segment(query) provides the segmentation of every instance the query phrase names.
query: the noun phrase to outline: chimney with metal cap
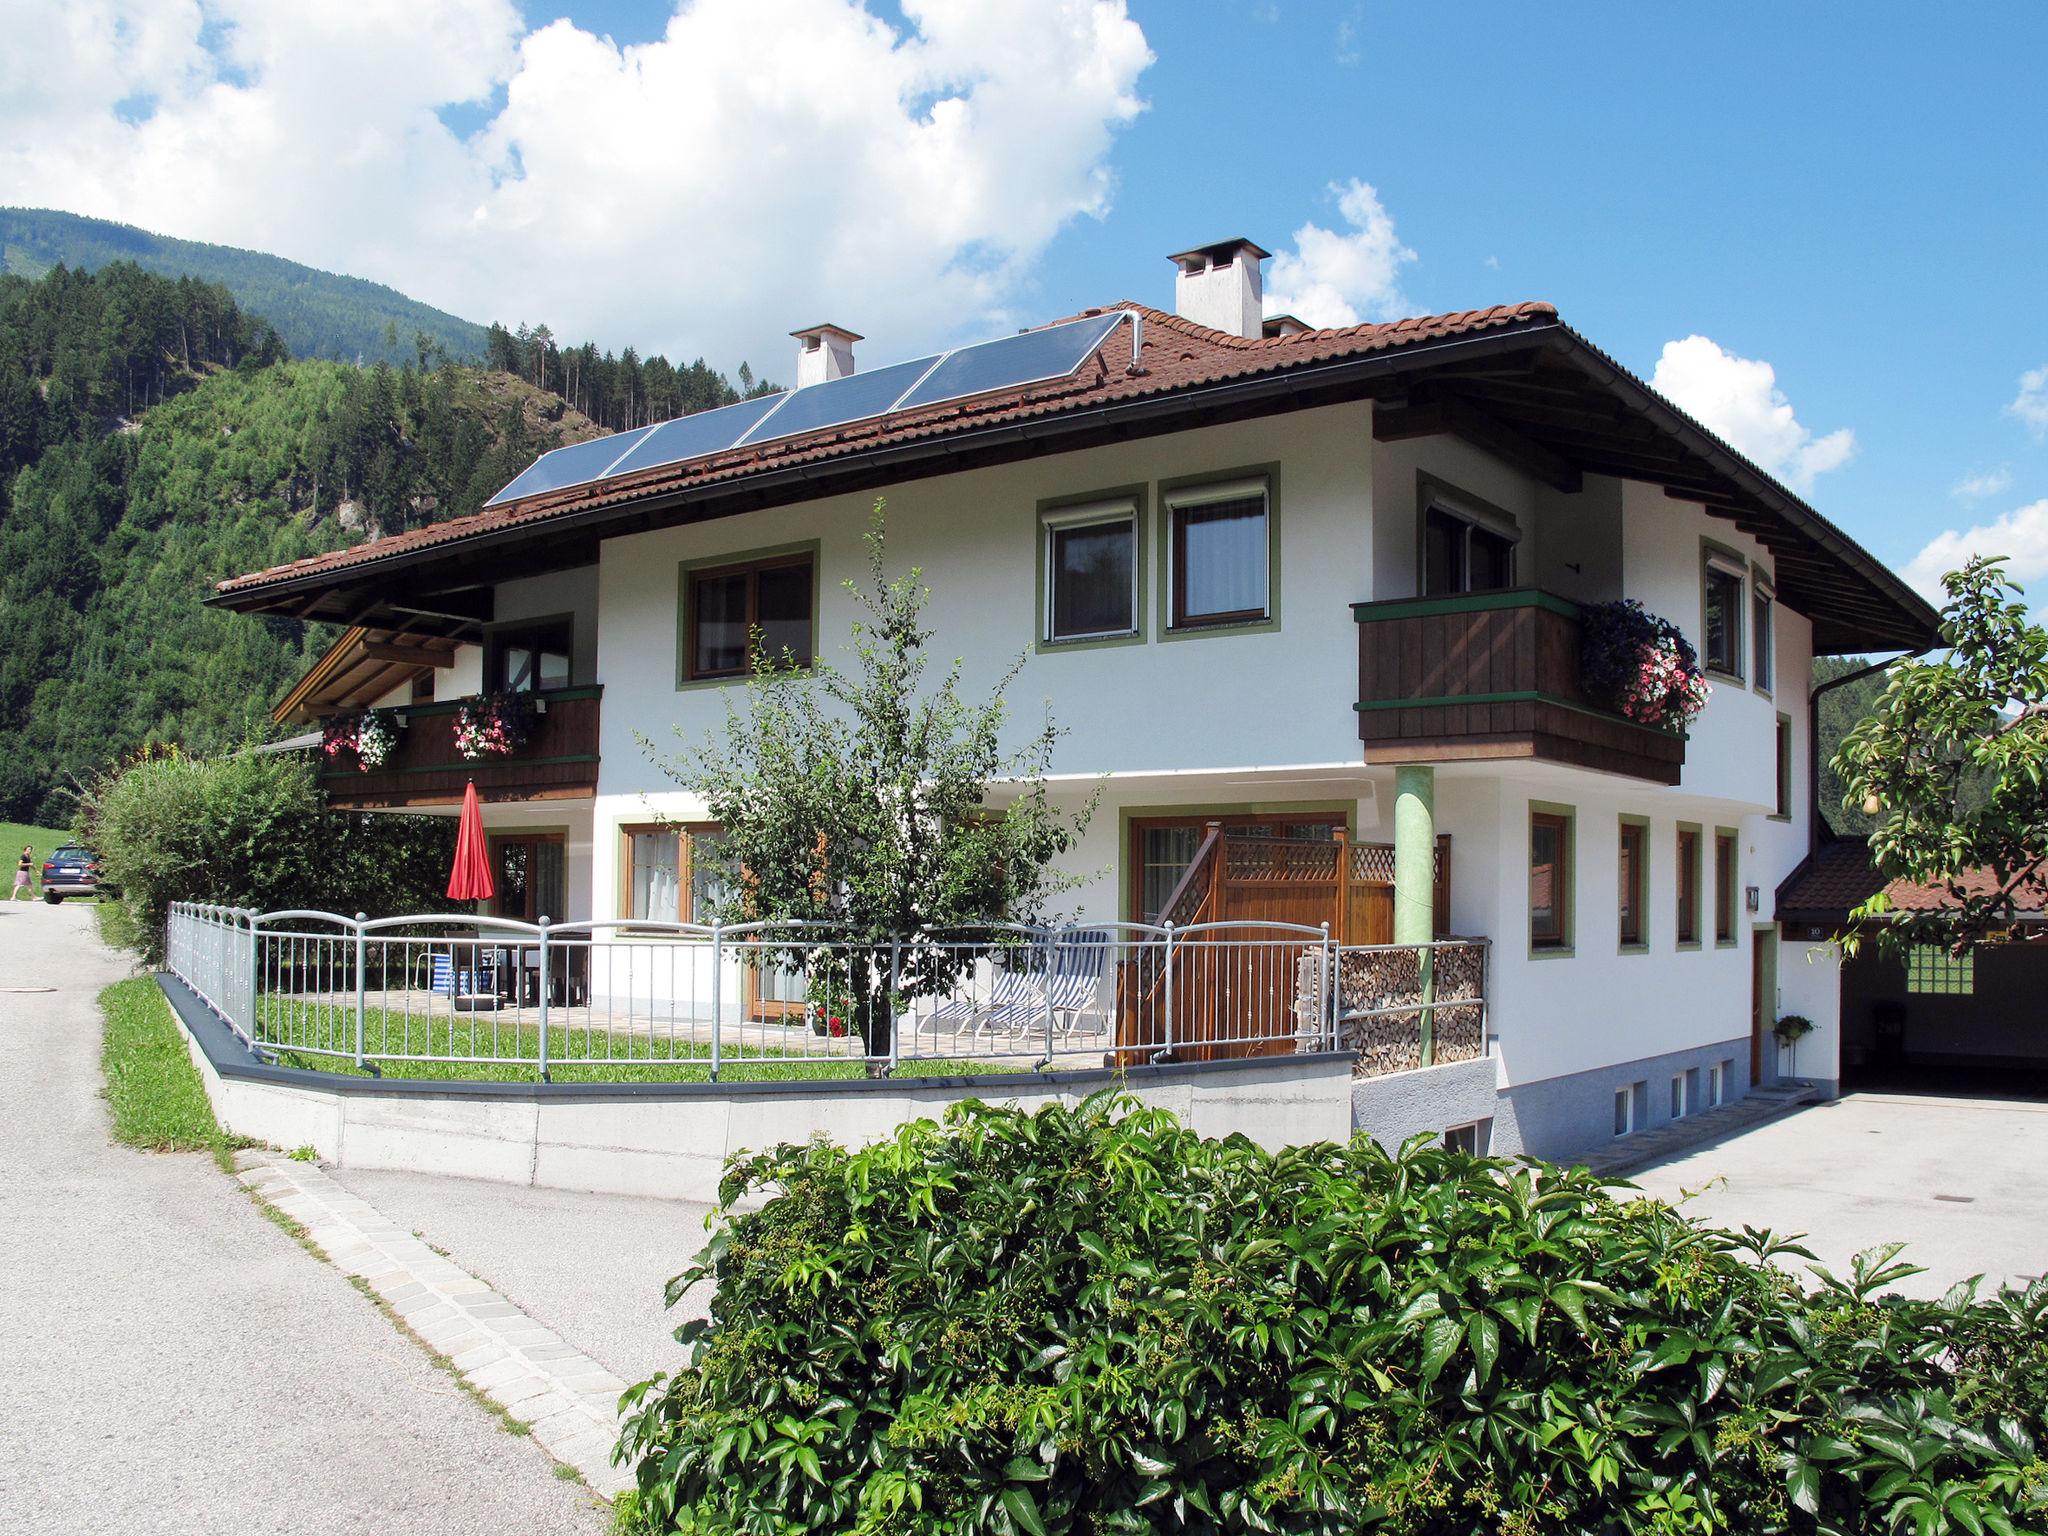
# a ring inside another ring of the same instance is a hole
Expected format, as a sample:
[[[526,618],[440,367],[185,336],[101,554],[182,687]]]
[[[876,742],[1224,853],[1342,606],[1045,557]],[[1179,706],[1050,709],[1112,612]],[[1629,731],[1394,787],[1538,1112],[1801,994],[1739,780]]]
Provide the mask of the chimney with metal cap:
[[[853,344],[863,339],[860,335],[837,325],[826,323],[797,330],[789,333],[800,342],[795,385],[802,387],[848,376],[855,372]]]
[[[1176,264],[1175,311],[1181,317],[1222,332],[1249,339],[1258,339],[1263,333],[1261,261],[1271,254],[1247,239],[1237,238],[1174,254],[1170,259]]]

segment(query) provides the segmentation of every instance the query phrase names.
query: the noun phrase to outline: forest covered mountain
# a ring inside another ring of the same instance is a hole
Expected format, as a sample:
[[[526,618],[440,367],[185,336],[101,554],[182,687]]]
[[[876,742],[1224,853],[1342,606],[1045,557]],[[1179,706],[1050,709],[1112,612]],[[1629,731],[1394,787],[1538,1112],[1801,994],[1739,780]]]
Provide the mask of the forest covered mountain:
[[[295,358],[275,327],[219,284],[158,276],[122,262],[89,273],[58,266],[36,280],[0,275],[0,819],[66,824],[71,781],[152,742],[211,752],[270,734],[268,708],[333,635],[319,626],[231,615],[202,606],[218,579],[475,510],[545,449],[605,431],[548,385],[570,386],[614,421],[732,402],[740,392],[708,366],[527,341],[513,371],[412,358],[396,366]]]
[[[383,284],[322,271],[266,253],[157,235],[128,225],[51,210],[0,207],[0,272],[34,279],[58,266],[91,272],[116,262],[129,262],[154,275],[197,278],[224,287],[244,311],[260,315],[274,327],[293,357],[396,365],[419,356],[418,338],[457,362],[481,362],[486,350],[486,327],[413,300]]]

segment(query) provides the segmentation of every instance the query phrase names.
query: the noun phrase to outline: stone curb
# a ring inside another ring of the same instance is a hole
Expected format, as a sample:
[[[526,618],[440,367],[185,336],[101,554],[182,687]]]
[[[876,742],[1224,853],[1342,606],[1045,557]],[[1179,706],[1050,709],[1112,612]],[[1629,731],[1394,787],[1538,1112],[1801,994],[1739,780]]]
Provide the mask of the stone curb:
[[[628,1384],[533,1319],[486,1284],[395,1225],[365,1201],[347,1192],[316,1164],[291,1160],[274,1153],[243,1153],[238,1159],[238,1179],[257,1196],[298,1221],[335,1267],[364,1281],[426,1346],[451,1358],[453,1367],[471,1387],[531,1428],[532,1438],[608,1500],[634,1483],[630,1471],[611,1465],[610,1454],[620,1429],[616,1403]]]

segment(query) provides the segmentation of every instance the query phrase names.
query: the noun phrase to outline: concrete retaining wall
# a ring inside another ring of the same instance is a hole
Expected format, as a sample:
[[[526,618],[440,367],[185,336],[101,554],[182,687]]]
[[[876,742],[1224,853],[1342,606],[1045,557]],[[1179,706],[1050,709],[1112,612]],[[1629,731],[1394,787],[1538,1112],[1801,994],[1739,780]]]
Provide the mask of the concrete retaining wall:
[[[1496,1060],[1490,1056],[1355,1081],[1351,1089],[1352,1121],[1356,1129],[1370,1134],[1384,1148],[1392,1152],[1409,1137],[1421,1132],[1436,1133],[1494,1117],[1498,1095]]]
[[[1200,1135],[1218,1137],[1240,1132],[1267,1147],[1349,1138],[1352,1126],[1352,1055],[1343,1052],[1238,1061],[989,1077],[838,1081],[825,1083],[531,1084],[344,1077],[258,1063],[180,980],[159,977],[223,1128],[288,1150],[308,1145],[339,1166],[430,1172],[557,1188],[711,1201],[727,1159],[737,1153],[821,1136],[846,1146],[873,1143],[911,1120],[939,1117],[954,1104],[975,1098],[1031,1109],[1055,1100],[1070,1104],[1110,1085],[1172,1112]]]

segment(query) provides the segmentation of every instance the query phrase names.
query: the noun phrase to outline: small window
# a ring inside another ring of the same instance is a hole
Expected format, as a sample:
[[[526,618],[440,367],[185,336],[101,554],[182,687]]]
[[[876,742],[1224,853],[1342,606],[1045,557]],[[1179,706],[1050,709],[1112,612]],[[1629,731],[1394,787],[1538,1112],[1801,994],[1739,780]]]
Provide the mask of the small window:
[[[1625,947],[1640,947],[1645,944],[1646,924],[1645,902],[1646,888],[1645,852],[1647,843],[1647,828],[1639,822],[1622,822],[1619,831],[1619,864],[1618,871],[1620,944]]]
[[[1244,481],[1171,493],[1168,498],[1171,528],[1171,618],[1176,629],[1258,622],[1271,617],[1269,498],[1265,481]]]
[[[1974,950],[1958,956],[1939,946],[1917,945],[1909,952],[1906,991],[1912,994],[1958,996],[1974,996]]]
[[[1706,1083],[1706,1104],[1708,1108],[1718,1107],[1725,1102],[1727,1090],[1726,1064],[1718,1062],[1709,1066]]]
[[[435,695],[435,672],[430,669],[423,669],[413,675],[410,681],[409,700],[413,703],[433,702]]]
[[[1699,831],[1694,828],[1680,828],[1677,834],[1676,864],[1677,882],[1677,942],[1681,944],[1696,944],[1699,940],[1698,902],[1699,898]]]
[[[1568,945],[1569,919],[1569,820],[1554,813],[1532,812],[1530,836],[1530,940],[1533,949],[1563,949]]]
[[[1511,526],[1439,503],[1430,505],[1424,515],[1424,594],[1433,596],[1504,589],[1514,586],[1517,533]]]
[[[1616,1088],[1614,1095],[1614,1136],[1619,1137],[1631,1134],[1635,1128],[1635,1093],[1632,1085]]]
[[[569,623],[560,621],[524,628],[493,631],[490,641],[489,685],[492,689],[518,693],[561,688],[569,685],[571,672]]]
[[[1772,691],[1774,683],[1774,628],[1773,617],[1774,601],[1772,591],[1759,580],[1752,585],[1753,680],[1755,687],[1767,693]]]
[[[1740,680],[1742,661],[1743,589],[1744,581],[1741,571],[1710,558],[1705,573],[1705,632],[1704,657],[1706,668]]]
[[[739,676],[748,672],[757,640],[764,654],[777,662],[789,656],[797,666],[809,666],[813,655],[814,556],[807,553],[754,564],[693,571],[688,577],[688,676],[692,680]]]
[[[1735,938],[1737,845],[1735,833],[1719,832],[1715,838],[1715,936],[1717,943],[1733,943]]]
[[[1792,813],[1792,723],[1789,716],[1781,714],[1777,718],[1776,741],[1776,815],[1788,820]]]
[[[1670,1118],[1675,1120],[1684,1118],[1688,1112],[1687,1076],[1682,1072],[1673,1075],[1670,1080],[1669,1089],[1669,1110]]]
[[[1125,503],[1055,513],[1046,518],[1046,608],[1043,635],[1051,641],[1130,635],[1137,631],[1137,520],[1135,504]]]
[[[1443,1144],[1446,1149],[1477,1157],[1487,1156],[1490,1149],[1491,1119],[1484,1119],[1469,1124],[1450,1128],[1443,1133]]]

